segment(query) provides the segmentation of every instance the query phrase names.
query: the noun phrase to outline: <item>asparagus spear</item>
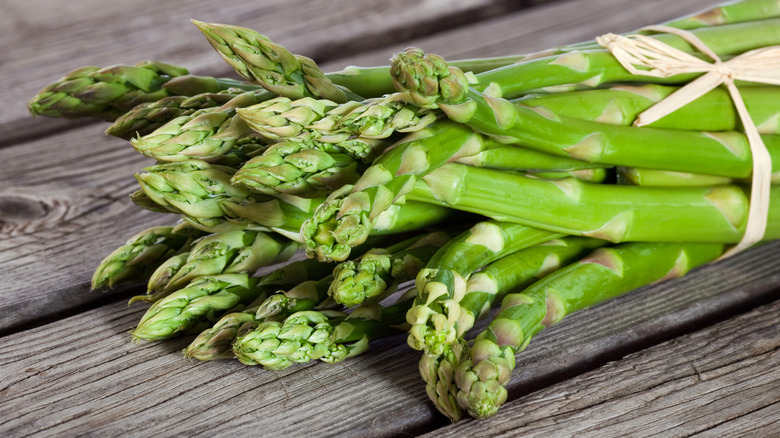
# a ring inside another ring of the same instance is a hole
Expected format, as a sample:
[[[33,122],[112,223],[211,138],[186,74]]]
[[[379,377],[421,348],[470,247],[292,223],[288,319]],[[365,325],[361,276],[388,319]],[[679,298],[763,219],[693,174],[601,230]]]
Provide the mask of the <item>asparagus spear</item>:
[[[366,351],[371,340],[403,332],[394,326],[403,325],[405,313],[412,301],[413,293],[405,293],[394,305],[385,307],[378,304],[363,304],[349,314],[331,311],[300,311],[292,314],[283,321],[267,321],[262,323],[253,331],[237,339],[233,349],[240,362],[250,365],[263,365],[266,369],[279,370],[286,368],[296,363],[303,363],[318,359],[330,363],[338,362]]]
[[[215,93],[203,93],[192,96],[167,96],[156,101],[142,103],[134,107],[115,120],[106,130],[106,134],[125,139],[143,136],[151,133],[158,128],[178,117],[190,115],[199,110],[220,107],[243,92],[235,87]]]
[[[377,302],[382,300],[390,293],[394,292],[399,284],[415,278],[417,274],[438,249],[442,247],[449,239],[449,234],[442,232],[434,232],[428,234],[416,236],[385,249],[379,249],[371,250],[359,258],[339,263],[333,270],[333,280],[329,286],[328,295],[338,303],[348,307],[353,307],[366,302]]]
[[[187,162],[162,164],[146,168],[144,173],[135,174],[145,193],[157,203],[172,212],[183,214],[185,219],[202,229],[213,232],[250,226],[277,229],[298,230],[303,222],[311,216],[311,212],[322,200],[287,197],[271,197],[255,194],[244,189],[230,184],[230,179],[234,172],[233,168],[210,164],[195,159]]]
[[[204,318],[214,320],[220,313],[228,310],[240,304],[246,304],[267,292],[262,288],[257,288],[257,278],[251,277],[246,273],[227,274],[197,277],[186,286],[155,302],[148,310],[142,318],[133,333],[134,339],[157,340],[168,339],[185,331]]]
[[[544,328],[558,322],[566,315],[656,281],[682,276],[692,268],[717,258],[723,250],[723,244],[710,244],[629,243],[610,248],[599,249],[581,261],[556,271],[520,293],[507,295],[503,300],[500,311],[485,331],[477,336],[467,357],[457,367],[454,378],[458,387],[457,401],[471,416],[481,419],[494,415],[507,396],[505,386],[515,365],[515,354],[526,347],[534,335]]]
[[[360,105],[353,102],[337,106],[334,102],[322,99],[305,98],[294,100],[283,97],[279,97],[238,111],[239,116],[255,131],[267,138],[284,141],[289,140],[304,142],[315,148],[327,151],[343,151],[357,160],[368,162],[388,145],[377,138],[361,138],[357,130],[349,131],[342,127],[339,132],[332,131],[335,119],[340,120],[343,114]]]
[[[296,286],[287,291],[250,304],[246,310],[225,315],[212,327],[202,332],[184,351],[185,356],[203,360],[234,358],[232,345],[236,338],[250,332],[266,319],[279,319],[281,314],[289,315],[294,309],[309,309],[320,306],[327,300],[327,287],[331,280],[332,265],[320,262],[315,259],[306,259],[285,265],[260,277],[258,286],[275,288]],[[354,249],[356,254],[361,254],[376,244],[381,244],[381,239],[374,238]],[[329,276],[321,285],[317,281]],[[262,305],[264,310],[260,311]]]
[[[256,192],[272,195],[278,193],[307,197],[317,197],[324,196],[346,184],[354,183],[359,177],[359,167],[354,158],[338,150],[334,151],[329,148],[320,148],[309,143],[293,141],[284,141],[270,146],[262,155],[252,158],[241,167],[231,179],[232,183],[249,189]]]
[[[473,149],[481,149],[485,138],[466,127],[448,121],[434,124],[425,129],[409,135],[398,144],[389,149],[368,168],[354,186],[346,185],[331,194],[315,212],[312,219],[306,221],[301,230],[301,238],[310,254],[316,254],[327,259],[344,260],[349,254],[350,247],[361,243],[375,225],[377,218],[403,196],[411,191],[417,179],[440,166],[456,155],[471,155]]]
[[[28,109],[34,115],[41,115],[49,117],[96,117],[106,120],[114,120],[123,113],[142,102],[155,101],[168,95],[168,91],[162,88],[162,84],[174,77],[189,74],[185,68],[159,62],[145,61],[132,66],[118,65],[102,68],[91,66],[79,68],[69,73],[57,82],[47,86],[28,102]]]
[[[743,186],[732,186],[664,188],[584,183],[573,179],[550,181],[532,178],[514,173],[470,167],[457,164],[448,164],[424,177],[426,184],[418,184],[407,199],[441,204],[460,210],[472,212],[562,233],[599,238],[615,242],[629,241],[706,242],[733,243],[739,241],[745,229],[748,199]],[[765,239],[776,238],[780,233],[780,190],[771,190],[768,222]]]
[[[453,339],[447,339],[445,327],[451,327],[460,315],[460,302],[466,290],[466,278],[473,272],[486,264],[504,256],[539,243],[560,237],[560,234],[504,222],[487,221],[478,223],[439,249],[419,273],[415,283],[418,293],[414,305],[407,314],[407,322],[412,325],[407,342],[414,348],[433,354],[441,354],[445,348]]]
[[[207,236],[198,241],[184,257],[171,259],[154,273],[145,296],[134,297],[134,300],[155,301],[186,285],[198,277],[232,273],[247,272],[251,274],[261,267],[288,259],[298,249],[298,244],[274,233],[266,233],[249,230],[239,230]]]
[[[111,287],[122,282],[143,279],[147,277],[164,262],[175,254],[188,251],[194,239],[201,237],[204,233],[186,223],[181,223],[173,227],[153,227],[142,231],[132,237],[123,245],[118,248],[102,260],[92,277],[91,286],[93,290],[105,286]]]
[[[631,125],[639,114],[680,88],[655,84],[633,85],[620,84],[609,88],[559,93],[529,95],[512,102],[528,106],[539,112],[548,112],[559,116],[619,125]],[[646,126],[650,127],[702,131],[725,131],[739,129],[740,123],[730,96],[725,89],[717,88],[655,122]],[[775,102],[780,98],[780,91],[775,87],[753,86],[744,86],[739,89],[749,111],[750,116],[762,134],[777,134],[780,127],[780,113]]]
[[[294,55],[281,46],[274,43],[265,36],[250,29],[235,26],[203,22],[192,20],[222,58],[235,69],[238,74],[251,81],[258,83],[270,91],[279,95],[292,98],[313,97],[327,99],[337,102],[345,102],[349,100],[360,100],[359,96],[332,83],[319,68],[313,60],[299,55]]]
[[[255,328],[260,322],[256,316],[257,310],[265,301],[265,297],[261,300],[257,300],[249,305],[245,310],[228,314],[219,319],[212,327],[202,332],[184,351],[185,356],[203,361],[228,358],[233,358],[232,343],[238,336],[247,333]],[[290,263],[258,278],[257,286],[267,289],[290,286],[313,279],[320,279],[329,275],[331,271],[331,265],[312,259],[306,259]]]
[[[203,109],[188,115],[177,117],[145,136],[133,139],[131,143],[137,152],[160,161],[171,162],[180,162],[193,159],[210,160],[216,159],[235,146],[238,140],[253,140],[260,149],[266,142],[253,132],[236,113],[237,109],[254,104],[265,97],[254,92],[246,92],[236,96],[220,107]]]

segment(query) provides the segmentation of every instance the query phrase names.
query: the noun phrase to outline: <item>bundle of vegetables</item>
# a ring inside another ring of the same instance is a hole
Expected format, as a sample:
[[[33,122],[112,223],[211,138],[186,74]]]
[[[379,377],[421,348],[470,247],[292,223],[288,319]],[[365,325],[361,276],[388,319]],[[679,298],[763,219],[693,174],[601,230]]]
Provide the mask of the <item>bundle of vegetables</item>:
[[[696,73],[653,75],[628,70],[610,50],[588,42],[528,55],[449,62],[414,47],[395,54],[390,65],[324,74],[311,59],[295,55],[252,29],[195,21],[195,25],[244,80],[192,76],[183,68],[156,62],[77,70],[45,89],[29,103],[31,113],[55,117],[95,117],[113,122],[107,133],[129,139],[134,150],[158,162],[136,174],[140,187],[130,198],[143,209],[179,215],[178,225],[146,229],[107,257],[94,274],[93,289],[139,279],[148,280],[147,293],[132,299],[153,303],[132,334],[137,339],[162,340],[184,333],[200,333],[184,353],[201,361],[235,357],[243,363],[275,370],[315,359],[334,363],[364,352],[374,339],[407,332],[409,346],[423,352],[419,370],[435,407],[455,422],[466,413],[479,419],[493,415],[505,400],[515,357],[539,331],[560,321],[565,315],[654,282],[680,276],[699,265],[718,259],[730,245],[742,241],[748,222],[763,214],[767,224],[757,233],[765,239],[780,238],[780,189],[767,191],[766,212],[754,212],[757,171],[755,137],[759,136],[771,159],[780,153],[780,81],[770,77],[767,84],[736,83],[758,134],[752,136],[726,87],[714,88],[645,127],[634,126],[643,112],[701,76]],[[671,30],[686,29],[724,61],[780,43],[780,7],[775,0],[743,0],[665,24],[665,32],[644,32],[648,46],[676,49],[681,59],[701,57],[700,47]],[[301,249],[309,257],[276,267]],[[497,307],[480,334],[470,330]],[[775,57],[763,61],[778,67]]]

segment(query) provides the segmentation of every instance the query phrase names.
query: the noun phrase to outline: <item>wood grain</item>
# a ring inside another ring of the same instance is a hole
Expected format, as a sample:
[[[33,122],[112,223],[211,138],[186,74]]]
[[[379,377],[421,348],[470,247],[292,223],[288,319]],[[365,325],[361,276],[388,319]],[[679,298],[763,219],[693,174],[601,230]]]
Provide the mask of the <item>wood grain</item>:
[[[84,0],[69,2],[54,2],[46,0],[4,2],[0,25],[5,31],[0,44],[0,79],[0,92],[4,97],[4,105],[0,106],[0,146],[43,135],[53,134],[74,125],[66,120],[33,120],[26,111],[25,104],[36,92],[75,68],[88,65],[132,64],[142,60],[153,59],[185,66],[196,74],[236,76],[188,20],[193,19],[232,24],[257,29],[294,52],[322,60],[332,59],[392,42],[396,42],[454,27],[469,21],[477,21],[522,7],[524,2],[501,0],[464,0],[453,2],[442,0],[398,0],[391,2],[379,0],[362,1],[358,6],[351,0],[273,0],[260,2],[222,1],[217,8],[213,2],[183,0],[115,2]]]
[[[777,436],[780,432],[780,327],[777,323],[780,302],[776,302],[736,318],[642,351],[505,405],[499,415],[485,421],[470,420],[435,431],[436,437],[557,436],[598,437],[611,436]]]
[[[45,326],[4,337],[5,348],[0,351],[0,398],[0,418],[10,419],[0,425],[0,436],[35,434],[43,436],[129,434],[143,426],[145,432],[172,435],[245,435],[261,431],[279,435],[395,436],[429,431],[445,423],[428,401],[416,369],[419,353],[408,348],[402,335],[377,344],[371,352],[339,364],[306,364],[275,373],[228,361],[197,364],[183,359],[179,353],[188,339],[155,344],[131,344],[128,332],[140,318],[146,306],[118,303],[86,312]],[[779,298],[772,287],[780,282],[780,275],[772,259],[780,244],[773,244],[697,270],[682,279],[652,286],[567,317],[559,324],[540,334],[521,355],[509,387],[512,398],[543,388],[659,342],[668,340],[752,305]],[[754,326],[756,345],[777,345],[776,331],[755,330]],[[741,406],[743,393],[722,393],[722,406]],[[655,362],[656,368],[648,366],[645,374],[635,376],[638,381],[664,374],[664,363]],[[513,412],[497,416],[512,425],[527,415]],[[583,395],[591,391],[590,378],[577,383]],[[701,372],[712,373],[707,361],[701,360]]]

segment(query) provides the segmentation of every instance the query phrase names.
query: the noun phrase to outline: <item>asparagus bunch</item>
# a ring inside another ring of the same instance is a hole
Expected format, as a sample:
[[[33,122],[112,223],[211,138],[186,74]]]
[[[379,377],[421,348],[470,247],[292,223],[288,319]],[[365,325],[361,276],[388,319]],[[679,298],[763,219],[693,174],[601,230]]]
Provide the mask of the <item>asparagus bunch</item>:
[[[201,360],[234,357],[245,363],[277,370],[316,359],[333,363],[366,351],[369,341],[405,331],[410,346],[421,351],[420,371],[433,404],[454,422],[466,413],[479,419],[493,415],[507,397],[506,386],[517,355],[536,333],[567,314],[657,280],[674,277],[715,258],[745,234],[752,163],[748,141],[728,95],[718,88],[645,128],[632,126],[640,113],[696,78],[692,73],[660,78],[633,75],[593,41],[526,55],[450,62],[412,47],[395,55],[388,67],[353,67],[327,75],[309,58],[293,54],[253,29],[194,21],[207,40],[244,80],[194,76],[185,69],[157,62],[78,70],[40,92],[30,103],[31,113],[57,117],[95,117],[113,122],[107,133],[131,140],[134,150],[159,162],[136,174],[140,186],[130,200],[149,211],[178,215],[184,221],[175,227],[153,227],[131,238],[102,262],[92,280],[93,289],[149,277],[147,294],[133,298],[153,303],[132,335],[137,339],[158,340],[201,330],[184,354]],[[692,32],[724,59],[780,42],[780,6],[770,0],[746,0],[666,23]],[[780,153],[780,122],[777,87],[737,84],[773,159]],[[780,189],[771,191],[766,239],[780,237]],[[690,54],[697,51],[677,35],[657,34],[650,37]],[[257,270],[289,258],[301,247],[309,258],[257,275]],[[473,342],[468,332],[501,301],[501,309]],[[433,226],[451,230],[410,238],[402,233]],[[383,244],[368,243],[377,233],[394,236]],[[395,297],[403,282],[414,279],[414,288]]]

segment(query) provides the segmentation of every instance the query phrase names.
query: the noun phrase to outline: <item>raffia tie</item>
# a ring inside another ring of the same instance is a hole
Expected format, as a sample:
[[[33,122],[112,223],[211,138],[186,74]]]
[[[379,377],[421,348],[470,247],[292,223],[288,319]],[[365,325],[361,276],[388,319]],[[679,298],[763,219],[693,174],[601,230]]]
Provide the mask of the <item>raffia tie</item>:
[[[674,34],[682,38],[699,51],[711,58],[714,62],[708,62],[645,35],[630,35],[626,37],[609,33],[597,38],[597,43],[608,49],[619,62],[632,74],[665,78],[680,74],[705,73],[637,116],[634,125],[641,126],[649,124],[684,106],[722,84],[727,87],[742,122],[752,155],[752,177],[750,202],[745,233],[739,243],[724,254],[721,258],[726,258],[743,250],[762,240],[766,229],[768,215],[772,165],[770,156],[734,82],[738,80],[776,85],[780,85],[780,46],[772,46],[749,51],[724,62],[696,36],[688,31],[662,26],[650,26],[642,30]]]

